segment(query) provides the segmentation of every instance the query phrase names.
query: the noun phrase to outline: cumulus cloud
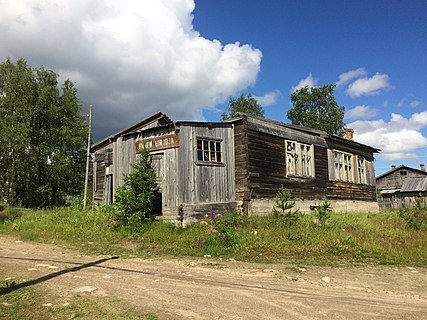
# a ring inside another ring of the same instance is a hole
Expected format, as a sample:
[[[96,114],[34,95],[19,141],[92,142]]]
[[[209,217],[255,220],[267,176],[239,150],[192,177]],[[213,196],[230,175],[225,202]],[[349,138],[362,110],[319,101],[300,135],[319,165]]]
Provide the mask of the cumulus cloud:
[[[421,130],[427,126],[427,111],[412,114],[410,118],[406,118],[399,114],[392,113],[390,121],[379,120],[365,121],[359,120],[347,125],[355,130],[354,137],[356,141],[378,148],[382,150],[379,157],[387,161],[391,161],[409,159],[415,161],[420,161],[416,150],[427,147],[427,138],[422,134]]]
[[[348,71],[340,75],[337,82],[336,83],[336,87],[338,88],[344,86],[350,82],[351,80],[364,76],[366,76],[367,72],[366,72],[365,68],[359,68],[357,69]]]
[[[362,120],[369,119],[375,117],[378,113],[378,109],[373,108],[365,105],[360,105],[346,111],[345,113],[344,120],[348,121],[349,120],[353,120],[358,119]]]
[[[360,78],[350,84],[346,91],[347,94],[354,98],[359,97],[365,95],[377,95],[383,90],[391,87],[389,80],[389,76],[385,74],[376,73],[373,77],[370,78],[366,77]]]
[[[265,94],[262,96],[253,96],[261,105],[262,106],[269,106],[275,104],[280,95],[280,91],[273,91],[275,92],[270,92]]]
[[[319,80],[318,78],[314,78],[310,72],[309,75],[304,79],[300,80],[298,84],[297,85],[292,87],[290,91],[291,93],[295,91],[304,87],[312,88],[316,86]]]
[[[215,104],[225,102],[227,98],[254,84],[259,73],[262,53],[249,45],[237,42],[223,45],[220,41],[205,39],[193,26],[194,0],[152,0],[148,1],[130,0],[119,1],[101,0],[97,1],[79,0],[72,1],[58,0],[45,1],[35,0],[22,0],[6,1],[0,0],[0,33],[2,37],[0,44],[0,59],[24,57],[33,67],[43,65],[54,70],[64,78],[69,78],[76,83],[82,102],[86,106],[91,102],[94,106],[94,129],[99,138],[108,133],[125,127],[157,111],[164,111],[175,119],[202,119],[202,108],[213,108]]]

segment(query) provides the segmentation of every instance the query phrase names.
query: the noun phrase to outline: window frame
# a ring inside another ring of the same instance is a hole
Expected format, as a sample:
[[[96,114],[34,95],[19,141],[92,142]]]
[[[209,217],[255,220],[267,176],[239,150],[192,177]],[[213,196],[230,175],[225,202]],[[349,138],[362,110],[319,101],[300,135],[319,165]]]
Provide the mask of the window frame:
[[[224,158],[223,145],[223,140],[221,139],[207,137],[197,136],[195,144],[195,160],[196,164],[201,165],[225,166]],[[205,160],[206,155],[208,156],[208,160]],[[199,149],[199,140],[201,144]],[[201,155],[202,159],[199,159]]]
[[[286,177],[311,178],[315,178],[314,144],[309,144],[303,143],[293,140],[285,140],[285,150],[286,172]],[[294,146],[290,150],[289,146]]]
[[[365,157],[357,155],[356,158],[357,163],[356,164],[356,168],[357,182],[361,184],[367,184],[367,176],[366,171],[367,173],[366,166],[366,161]]]
[[[338,150],[333,150],[333,157],[335,181],[341,181],[354,183],[354,167],[353,160],[355,155],[344,151]]]

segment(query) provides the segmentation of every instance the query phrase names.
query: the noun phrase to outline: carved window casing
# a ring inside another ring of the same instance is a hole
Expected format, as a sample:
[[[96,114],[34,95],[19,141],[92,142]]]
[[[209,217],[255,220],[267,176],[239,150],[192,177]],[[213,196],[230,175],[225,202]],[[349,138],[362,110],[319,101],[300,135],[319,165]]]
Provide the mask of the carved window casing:
[[[335,176],[336,180],[351,182],[354,182],[353,175],[353,167],[352,163],[353,161],[353,156],[352,154],[340,151],[334,151],[334,164]]]
[[[333,166],[334,164],[333,173],[333,180],[340,181],[350,182],[362,184],[368,184],[367,164],[368,166],[367,160],[363,156],[355,155],[343,151],[333,150]]]
[[[287,170],[286,175],[288,176],[305,177],[315,177],[314,166],[314,149],[313,145],[305,144],[294,141],[285,141],[286,147],[286,166]]]

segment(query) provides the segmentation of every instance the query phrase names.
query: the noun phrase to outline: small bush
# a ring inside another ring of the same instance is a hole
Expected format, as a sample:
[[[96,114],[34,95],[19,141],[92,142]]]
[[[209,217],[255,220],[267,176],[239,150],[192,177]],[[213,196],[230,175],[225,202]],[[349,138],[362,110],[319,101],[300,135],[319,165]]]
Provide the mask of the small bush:
[[[399,212],[399,216],[405,223],[409,228],[417,230],[422,230],[427,231],[427,210],[426,208],[422,209],[417,208],[413,207],[415,208],[410,208],[400,209]]]
[[[319,226],[323,226],[326,225],[327,220],[329,219],[332,211],[330,203],[327,199],[324,199],[324,200],[316,209],[318,224]]]
[[[119,224],[133,228],[138,229],[145,221],[153,218],[153,202],[157,188],[156,177],[156,173],[152,165],[150,156],[148,150],[144,149],[139,156],[139,158],[133,166],[134,171],[124,177],[124,185],[119,187],[116,193],[114,206],[115,210],[115,217]]]
[[[204,239],[198,239],[198,243],[202,245],[210,245],[208,246],[216,245],[224,249],[229,249],[239,246],[240,238],[237,229],[241,223],[243,219],[241,215],[236,212],[228,213],[224,215],[216,214],[211,209],[209,213],[212,225],[212,229],[213,233],[209,235]]]
[[[296,224],[301,217],[301,214],[298,209],[294,210],[293,209],[295,205],[295,201],[292,200],[290,191],[282,187],[278,192],[275,199],[275,203],[273,207],[273,213],[274,217],[278,218],[283,219],[284,224],[287,226],[291,226]]]

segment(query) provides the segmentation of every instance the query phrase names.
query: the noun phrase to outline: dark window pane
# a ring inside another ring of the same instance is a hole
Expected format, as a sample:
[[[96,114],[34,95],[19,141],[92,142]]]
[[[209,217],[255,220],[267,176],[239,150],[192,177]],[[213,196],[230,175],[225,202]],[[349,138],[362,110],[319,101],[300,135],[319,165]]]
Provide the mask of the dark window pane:
[[[199,140],[198,138],[197,143],[197,149],[201,150],[202,148],[202,140]]]
[[[203,141],[203,148],[204,150],[208,150],[208,141],[204,140]]]
[[[209,152],[208,151],[204,151],[204,156],[203,161],[209,161]]]
[[[211,162],[215,162],[215,152],[210,152],[210,160]]]
[[[216,151],[221,151],[220,144],[221,146],[220,142],[216,142]]]
[[[210,151],[214,151],[215,149],[215,142],[211,141],[210,144]]]
[[[197,160],[199,161],[203,161],[203,154],[202,150],[198,150],[197,153]]]
[[[217,162],[221,162],[222,161],[221,157],[221,153],[219,152],[216,153],[217,161]]]

